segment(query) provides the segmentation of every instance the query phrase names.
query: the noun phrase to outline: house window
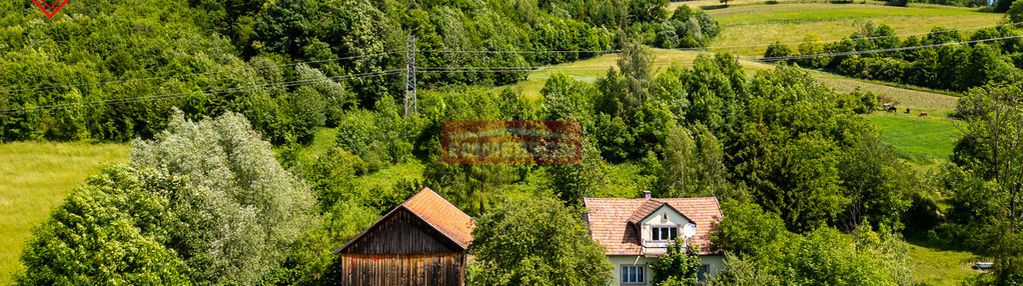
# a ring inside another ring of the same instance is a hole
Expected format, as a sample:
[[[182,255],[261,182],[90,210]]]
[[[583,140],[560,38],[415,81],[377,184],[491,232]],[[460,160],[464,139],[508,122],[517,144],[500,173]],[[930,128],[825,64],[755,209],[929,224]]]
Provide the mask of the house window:
[[[621,271],[621,282],[624,284],[640,284],[645,283],[645,276],[644,266],[629,266],[623,265]]]
[[[673,226],[668,227],[652,227],[651,230],[652,231],[651,236],[651,240],[658,241],[667,241],[676,240],[678,233],[678,228]]]
[[[709,272],[709,265],[705,264],[704,264],[700,266],[700,267],[697,274],[699,281],[706,281],[707,275]]]

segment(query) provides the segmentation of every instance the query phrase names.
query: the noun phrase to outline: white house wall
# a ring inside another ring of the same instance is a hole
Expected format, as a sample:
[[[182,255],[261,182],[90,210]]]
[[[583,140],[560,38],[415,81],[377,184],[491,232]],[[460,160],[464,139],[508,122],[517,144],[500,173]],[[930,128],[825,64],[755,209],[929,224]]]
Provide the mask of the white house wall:
[[[653,285],[651,280],[653,272],[649,268],[649,264],[653,263],[657,258],[656,257],[634,256],[607,256],[613,267],[612,271],[614,278],[610,285],[637,285],[637,284],[622,284],[620,275],[622,266],[644,266],[645,274],[644,276],[646,284],[638,284],[639,285]],[[715,275],[724,269],[723,258],[719,255],[707,255],[705,256],[701,256],[701,264],[708,265],[709,275]]]
[[[639,225],[643,227],[639,233],[640,243],[643,241],[647,241],[651,239],[650,234],[651,227],[662,227],[671,226],[678,227],[678,236],[682,236],[682,232],[681,227],[691,222],[687,220],[673,208],[663,205],[652,213],[647,218],[642,220]],[[664,221],[665,214],[667,214],[668,219]],[[708,226],[696,226],[699,228]]]

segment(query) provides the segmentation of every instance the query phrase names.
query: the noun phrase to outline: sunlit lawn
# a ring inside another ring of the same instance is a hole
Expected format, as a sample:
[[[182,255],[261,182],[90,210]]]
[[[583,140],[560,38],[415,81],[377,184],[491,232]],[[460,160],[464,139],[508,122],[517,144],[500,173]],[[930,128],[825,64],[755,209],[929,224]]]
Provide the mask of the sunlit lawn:
[[[978,261],[978,257],[968,252],[955,250],[946,250],[916,242],[910,241],[909,250],[910,266],[913,272],[917,285],[944,286],[950,286],[959,285],[966,280],[981,273],[971,268],[974,263]]]
[[[891,146],[898,152],[917,164],[924,165],[931,164],[948,159],[952,152],[956,142],[961,136],[962,122],[955,121],[939,113],[921,117],[915,112],[907,115],[902,111],[896,112],[877,112],[873,115],[867,116],[879,131],[882,141]]]
[[[796,4],[750,5],[710,10],[706,11],[721,24],[722,32],[713,42],[710,51],[725,51],[752,56],[762,56],[768,45],[774,42],[790,43],[794,49],[809,34],[814,34],[821,40],[840,40],[859,30],[868,21],[891,26],[900,35],[924,35],[937,25],[955,29],[967,29],[969,33],[978,28],[998,25],[1003,15],[964,8],[930,5],[914,5],[906,8],[866,4],[840,4],[819,3],[815,4]]]
[[[25,243],[31,234],[31,229],[46,220],[51,210],[63,200],[64,196],[88,177],[99,173],[103,166],[127,161],[128,147],[122,144],[51,143],[20,142],[14,143],[0,144],[0,238],[0,286],[12,283],[11,275],[22,267],[18,260]]]

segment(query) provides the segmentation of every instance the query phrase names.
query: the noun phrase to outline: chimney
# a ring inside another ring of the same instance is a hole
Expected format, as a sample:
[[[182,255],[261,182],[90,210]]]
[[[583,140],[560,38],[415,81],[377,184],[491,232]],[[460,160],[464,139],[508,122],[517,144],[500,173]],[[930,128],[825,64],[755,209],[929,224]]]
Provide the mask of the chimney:
[[[644,190],[642,191],[643,195],[643,198],[646,199],[650,199],[652,198],[651,193],[649,190]]]

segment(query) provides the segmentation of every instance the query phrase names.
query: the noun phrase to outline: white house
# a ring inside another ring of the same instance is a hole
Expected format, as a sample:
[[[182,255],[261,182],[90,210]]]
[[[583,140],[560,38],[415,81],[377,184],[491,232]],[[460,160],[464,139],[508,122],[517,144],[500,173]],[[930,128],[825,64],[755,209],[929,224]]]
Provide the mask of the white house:
[[[714,251],[709,239],[709,235],[715,223],[723,217],[717,199],[713,197],[695,198],[651,198],[649,192],[645,192],[644,198],[632,199],[606,198],[585,198],[584,203],[587,210],[586,218],[592,237],[606,249],[606,254],[613,265],[614,282],[610,285],[652,285],[652,273],[648,266],[666,251],[668,245],[675,239],[686,239],[684,234],[692,234],[688,242],[699,246],[702,267],[700,275],[701,279],[723,270],[722,256]]]

